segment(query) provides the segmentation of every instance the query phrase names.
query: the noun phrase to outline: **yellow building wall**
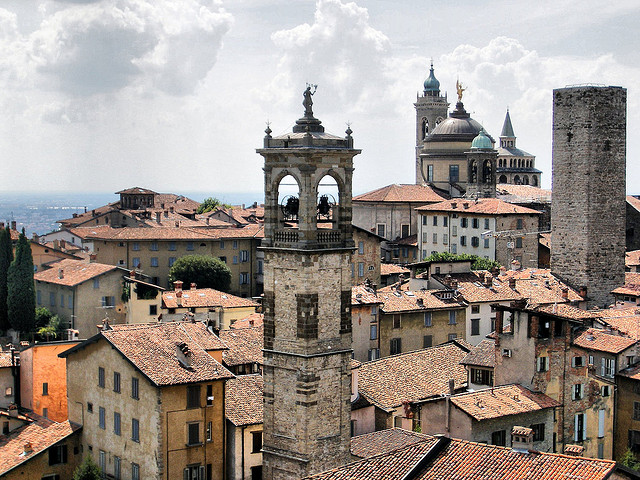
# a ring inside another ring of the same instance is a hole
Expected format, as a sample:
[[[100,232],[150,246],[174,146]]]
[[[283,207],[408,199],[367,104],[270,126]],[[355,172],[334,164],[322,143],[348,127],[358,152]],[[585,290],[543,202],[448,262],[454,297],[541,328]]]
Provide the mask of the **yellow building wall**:
[[[31,458],[27,461],[11,470],[2,476],[2,480],[39,480],[48,475],[59,475],[61,479],[72,479],[74,471],[84,458],[80,448],[80,432],[76,432],[55,445],[67,445],[67,463],[49,466],[49,454],[47,449]]]

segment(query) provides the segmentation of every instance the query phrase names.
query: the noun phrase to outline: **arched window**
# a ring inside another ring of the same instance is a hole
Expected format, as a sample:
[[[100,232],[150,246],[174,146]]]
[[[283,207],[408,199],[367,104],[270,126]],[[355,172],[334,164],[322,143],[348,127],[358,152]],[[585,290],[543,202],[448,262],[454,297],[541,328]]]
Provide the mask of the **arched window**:
[[[524,185],[529,185],[529,180],[528,176],[524,175],[522,181]]]
[[[501,175],[499,178],[499,182],[497,183],[507,183],[508,180],[507,179],[506,175]]]
[[[538,186],[538,180],[537,176],[533,176],[532,179],[532,185],[534,186]]]
[[[278,192],[279,218],[283,221],[290,221],[294,222],[298,220],[299,208],[299,185],[296,179],[291,175],[287,175],[282,178],[278,186]]]
[[[521,184],[521,180],[519,176],[520,175],[515,175],[514,178],[514,184],[519,185]]]
[[[489,160],[485,160],[483,164],[483,170],[482,168],[483,178],[483,182],[484,184],[488,184],[492,183],[493,170],[491,161]]]
[[[424,140],[429,133],[429,123],[427,119],[423,117],[422,122],[422,139]]]
[[[475,160],[470,163],[469,168],[469,182],[472,183],[476,183],[477,181],[477,164]]]

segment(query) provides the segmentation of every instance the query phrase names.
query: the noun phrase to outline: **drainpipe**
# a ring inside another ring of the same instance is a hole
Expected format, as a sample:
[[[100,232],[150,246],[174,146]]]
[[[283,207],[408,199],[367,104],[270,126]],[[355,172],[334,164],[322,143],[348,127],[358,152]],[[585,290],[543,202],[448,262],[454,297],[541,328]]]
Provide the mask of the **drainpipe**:
[[[20,385],[20,367],[19,358],[15,358],[15,348],[11,348],[11,369],[13,378],[14,390],[14,403],[19,406],[21,406]]]
[[[242,480],[245,480],[245,446],[244,448],[245,440],[245,435],[246,425],[242,425],[241,438],[241,464]]]

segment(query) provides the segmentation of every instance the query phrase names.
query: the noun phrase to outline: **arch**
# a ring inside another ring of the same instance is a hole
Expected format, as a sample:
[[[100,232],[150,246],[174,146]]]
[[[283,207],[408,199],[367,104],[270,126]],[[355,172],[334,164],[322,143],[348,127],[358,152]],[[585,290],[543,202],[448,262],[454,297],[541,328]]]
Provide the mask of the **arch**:
[[[538,178],[535,174],[533,177],[532,175],[532,185],[537,187],[538,185]]]
[[[284,170],[276,178],[277,181],[274,181],[274,186],[276,186],[275,198],[278,215],[278,220],[297,220],[300,206],[300,181],[294,173]]]
[[[492,182],[493,170],[493,166],[491,160],[488,159],[483,162],[482,173],[483,177],[482,178],[482,182],[485,184],[491,184]]]
[[[521,159],[518,159],[517,162],[517,167],[520,168],[521,166]]]
[[[504,174],[499,177],[499,182],[497,183],[507,183],[508,181],[506,175],[505,176]]]
[[[469,183],[477,183],[477,162],[473,159],[469,164]]]
[[[438,117],[437,118],[435,124],[436,128],[444,119],[444,118],[440,116]]]
[[[316,202],[316,226],[321,223],[326,224],[331,222],[333,228],[339,223],[341,215],[341,204],[345,204],[343,199],[344,191],[342,179],[334,172],[330,170],[318,175],[318,180],[314,186]]]
[[[513,159],[510,159],[510,168],[513,168]]]
[[[519,176],[520,175],[515,175],[513,181],[514,184],[519,185],[521,184],[521,180]]]
[[[427,118],[423,117],[422,120],[421,126],[421,130],[422,134],[421,135],[421,139],[424,140],[429,133],[429,122]]]
[[[522,181],[523,184],[525,185],[529,185],[529,180],[528,176],[524,175]]]

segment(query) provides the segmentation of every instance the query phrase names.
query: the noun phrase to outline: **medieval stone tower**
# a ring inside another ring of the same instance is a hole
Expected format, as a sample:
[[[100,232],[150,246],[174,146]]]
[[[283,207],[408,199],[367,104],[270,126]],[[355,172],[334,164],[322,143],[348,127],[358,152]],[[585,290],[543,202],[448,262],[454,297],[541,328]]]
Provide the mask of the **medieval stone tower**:
[[[619,87],[578,86],[554,90],[553,135],[553,148],[551,266],[553,272],[575,288],[586,287],[590,306],[604,306],[613,303],[611,291],[624,283],[625,248],[626,132],[626,89]]]
[[[265,186],[264,289],[264,396],[263,479],[296,479],[348,463],[350,459],[350,417],[351,301],[350,262],[354,244],[352,237],[352,187],[353,157],[361,151],[354,149],[350,128],[344,138],[325,133],[320,121],[312,115],[311,89],[307,88],[304,95],[305,115],[297,121],[292,133],[272,138],[268,127],[263,148],[256,151],[264,157]],[[334,180],[338,190],[337,198],[319,194],[319,184],[327,176]],[[298,186],[299,194],[280,198],[285,177]]]
[[[420,155],[423,145],[424,138],[434,130],[436,126],[448,116],[448,107],[447,96],[440,96],[440,82],[436,79],[432,61],[429,76],[424,83],[423,97],[418,95],[416,103],[414,104],[416,111],[416,184],[423,184],[427,182],[422,171],[421,164]]]
[[[493,148],[493,144],[491,140],[482,129],[472,142],[470,151],[466,152],[467,157],[468,179],[466,194],[466,198],[496,198],[496,180],[497,160],[498,152]]]

